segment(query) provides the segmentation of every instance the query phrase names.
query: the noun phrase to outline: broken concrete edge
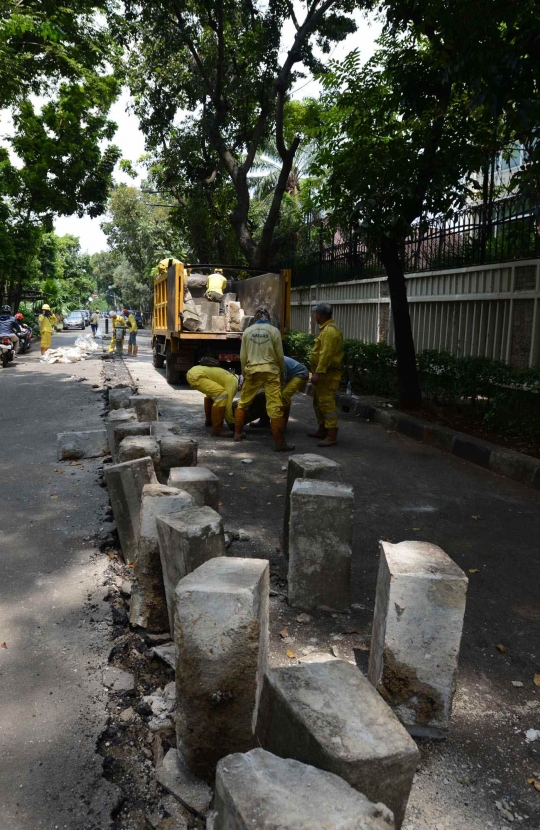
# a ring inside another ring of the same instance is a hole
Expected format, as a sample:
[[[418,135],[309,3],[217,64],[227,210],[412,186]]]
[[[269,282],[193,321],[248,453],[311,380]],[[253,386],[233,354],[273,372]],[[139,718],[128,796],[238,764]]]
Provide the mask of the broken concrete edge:
[[[190,773],[176,748],[170,748],[160,764],[156,769],[156,777],[160,785],[181,803],[187,809],[196,816],[204,819],[208,812],[213,796],[213,791],[207,783]]]
[[[540,490],[540,459],[495,445],[470,435],[407,415],[399,411],[376,406],[368,399],[357,396],[349,397],[341,392],[336,392],[336,402],[339,416],[347,418],[358,417],[375,422],[455,456],[488,469],[497,474],[510,478],[530,487]],[[313,391],[310,383],[305,393],[312,396]]]

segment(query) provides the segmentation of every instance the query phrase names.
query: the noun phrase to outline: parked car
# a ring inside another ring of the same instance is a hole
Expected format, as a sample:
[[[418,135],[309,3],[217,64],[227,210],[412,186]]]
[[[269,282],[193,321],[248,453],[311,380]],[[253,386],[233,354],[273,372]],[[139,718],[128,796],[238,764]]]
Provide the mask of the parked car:
[[[63,330],[67,330],[80,329],[84,331],[86,324],[86,320],[84,315],[82,311],[71,311],[63,320]]]
[[[144,323],[143,319],[142,312],[138,311],[136,312],[135,313],[135,318],[137,325],[139,329],[143,329],[144,327]]]
[[[79,309],[74,313],[78,313],[82,314],[85,322],[85,326],[91,325],[90,324],[90,311],[86,309]]]

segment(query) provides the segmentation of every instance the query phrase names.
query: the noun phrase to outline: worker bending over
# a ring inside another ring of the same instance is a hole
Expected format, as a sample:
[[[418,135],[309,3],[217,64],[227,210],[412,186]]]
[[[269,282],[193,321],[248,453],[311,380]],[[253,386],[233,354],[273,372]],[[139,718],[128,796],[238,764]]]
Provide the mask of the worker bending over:
[[[187,372],[186,378],[190,386],[204,394],[205,426],[212,426],[212,434],[218,436],[222,434],[224,418],[231,427],[234,423],[232,403],[238,389],[238,380],[237,376],[219,367],[219,362],[211,358],[203,358],[200,365],[194,367]]]
[[[121,327],[125,328],[127,324],[125,318],[121,315],[119,315],[115,312],[111,312],[110,317],[112,321],[113,329],[111,336],[109,348],[109,353],[115,352],[116,344],[115,329]],[[124,346],[123,339],[120,343],[120,351],[123,352],[123,344]]]
[[[209,275],[207,280],[205,298],[212,302],[220,302],[220,314],[224,314],[224,294],[227,284],[227,279],[225,278],[221,269],[216,269],[213,273]]]
[[[56,324],[57,318],[52,312],[50,307],[47,303],[42,306],[42,314],[38,317],[40,331],[41,345],[41,354],[43,355],[51,346],[51,342],[53,330],[53,326]]]
[[[240,356],[242,374],[245,379],[235,416],[235,429],[234,440],[239,441],[244,438],[243,429],[250,403],[260,389],[264,388],[266,399],[266,408],[270,421],[271,429],[275,444],[274,451],[287,451],[294,450],[294,446],[287,446],[284,435],[285,425],[281,395],[281,379],[285,379],[285,362],[280,333],[270,322],[269,310],[261,305],[254,314],[254,324],[248,327],[243,334]]]
[[[286,427],[289,418],[292,399],[295,393],[303,392],[307,384],[309,373],[306,366],[290,357],[284,357],[285,365],[285,386],[282,388],[281,393],[283,408],[283,413]]]
[[[322,439],[317,445],[322,447],[335,445],[337,441],[338,427],[335,393],[339,388],[341,377],[341,366],[343,358],[343,335],[332,318],[332,306],[327,303],[320,303],[315,306],[315,319],[320,328],[320,332],[315,341],[311,356],[311,368],[312,372],[311,381],[314,387],[313,405],[318,423],[318,430],[307,436]]]

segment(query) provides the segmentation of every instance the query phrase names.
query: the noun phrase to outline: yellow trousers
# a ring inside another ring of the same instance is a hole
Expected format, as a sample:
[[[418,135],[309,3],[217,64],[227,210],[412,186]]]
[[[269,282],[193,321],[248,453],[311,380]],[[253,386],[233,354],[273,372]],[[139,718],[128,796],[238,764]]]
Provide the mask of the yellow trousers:
[[[270,419],[278,419],[283,417],[283,408],[281,394],[280,376],[269,372],[257,372],[245,378],[244,384],[242,388],[240,400],[238,404],[238,408],[244,410],[248,410],[251,403],[259,390],[264,387],[266,399],[266,410]]]
[[[114,330],[111,336],[111,337],[109,349],[109,353],[113,353],[116,349],[116,340],[114,336]],[[121,348],[121,352],[123,352],[123,343],[122,341]]]
[[[49,349],[51,346],[52,332],[48,331],[50,332],[43,332],[41,335],[41,339],[40,348]]]
[[[316,417],[319,425],[324,425],[326,429],[338,429],[337,411],[335,400],[335,393],[339,388],[341,373],[334,371],[319,375],[319,382],[313,386],[314,390],[313,404]]]
[[[204,377],[199,377],[196,381],[189,384],[213,400],[213,407],[220,407],[225,408],[225,420],[230,424],[234,424],[234,415],[232,410],[232,406],[227,406],[229,396],[227,390],[222,386],[214,381]]]
[[[307,377],[294,377],[281,389],[281,394],[283,406],[290,407],[294,394],[302,392],[304,390],[307,383]]]

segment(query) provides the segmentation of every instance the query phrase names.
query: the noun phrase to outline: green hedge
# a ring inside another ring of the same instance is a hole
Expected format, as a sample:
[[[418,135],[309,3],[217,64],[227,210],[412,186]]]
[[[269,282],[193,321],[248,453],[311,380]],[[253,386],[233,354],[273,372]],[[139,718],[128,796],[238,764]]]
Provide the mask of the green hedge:
[[[437,403],[454,407],[472,403],[478,416],[485,424],[532,442],[540,442],[540,367],[516,368],[499,361],[484,357],[458,357],[450,353],[425,350],[416,355],[423,397]],[[344,341],[343,382],[352,381],[353,391],[360,394],[378,395],[393,398],[397,396],[396,351],[384,342],[376,344],[349,339]],[[308,365],[315,336],[299,332],[290,332],[284,339],[285,353]]]

